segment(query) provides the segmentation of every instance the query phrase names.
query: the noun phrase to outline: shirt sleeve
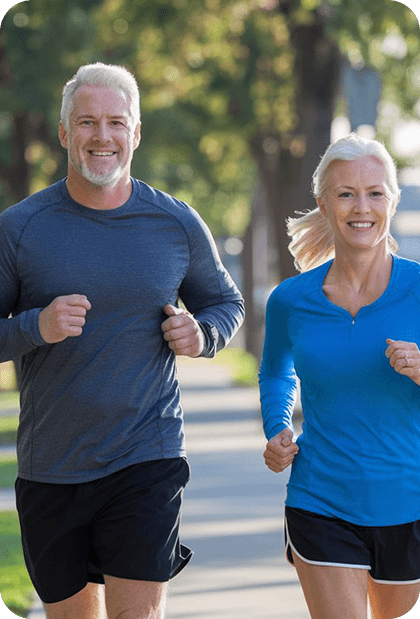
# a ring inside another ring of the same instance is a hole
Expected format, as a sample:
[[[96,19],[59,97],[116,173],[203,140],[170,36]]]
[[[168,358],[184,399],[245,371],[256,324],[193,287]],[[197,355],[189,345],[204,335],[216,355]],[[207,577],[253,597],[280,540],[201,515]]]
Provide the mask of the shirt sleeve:
[[[242,324],[244,317],[244,302],[242,296],[221,261],[213,238],[207,226],[195,211],[191,209],[192,220],[187,232],[190,256],[188,269],[179,289],[179,294],[186,307],[194,316],[198,322],[205,336],[205,347],[201,355],[205,357],[212,357],[228,343]]]
[[[19,308],[19,303],[21,284],[18,273],[17,264],[17,256],[19,236],[18,226],[6,210],[0,217],[0,362],[17,359],[37,347],[46,344],[39,333],[38,318],[41,308],[29,309],[23,312]]]
[[[288,332],[288,310],[287,305],[282,299],[277,288],[271,295],[267,303],[265,340],[262,361],[259,374],[260,395],[264,432],[268,440],[286,428],[293,429],[292,420],[297,388],[292,348]]]

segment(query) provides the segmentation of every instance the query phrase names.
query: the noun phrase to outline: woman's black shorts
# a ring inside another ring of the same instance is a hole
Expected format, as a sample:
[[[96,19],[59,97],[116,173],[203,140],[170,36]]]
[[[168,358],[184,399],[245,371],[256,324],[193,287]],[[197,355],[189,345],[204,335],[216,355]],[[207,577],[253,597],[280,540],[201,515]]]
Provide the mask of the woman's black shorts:
[[[20,521],[24,554],[29,574],[42,601],[46,603],[55,603],[68,598],[82,590],[89,582],[104,583],[104,575],[136,580],[165,582],[181,571],[193,553],[179,542],[179,525],[182,494],[190,474],[189,466],[184,457],[151,461],[134,465],[95,481],[78,484],[49,484],[29,481],[19,478],[16,482],[16,498]]]
[[[286,506],[285,514],[286,557],[293,564],[292,550],[302,560],[313,565],[355,568],[367,570],[376,582],[387,584],[411,584],[420,582],[420,521],[393,526],[370,527],[356,525],[340,519],[328,517],[303,510]]]

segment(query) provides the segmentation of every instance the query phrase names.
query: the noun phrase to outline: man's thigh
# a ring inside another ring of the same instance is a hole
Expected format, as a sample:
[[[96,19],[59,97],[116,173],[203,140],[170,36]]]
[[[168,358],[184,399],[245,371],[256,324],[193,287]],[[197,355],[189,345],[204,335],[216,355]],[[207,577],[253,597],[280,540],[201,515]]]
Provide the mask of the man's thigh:
[[[26,560],[31,577],[43,602],[50,605],[67,600],[83,590],[89,582],[104,583],[104,573],[120,578],[151,582],[166,582],[180,571],[188,562],[192,553],[180,543],[178,532],[182,492],[189,476],[189,466],[181,457],[135,465],[94,482],[72,486],[36,483],[18,479],[17,495]]]
[[[89,572],[93,574],[108,575],[127,580],[165,583],[181,571],[191,558],[191,551],[180,543],[179,534],[180,514],[183,490],[189,476],[189,467],[183,458],[147,462],[125,469],[118,474],[118,491],[113,487],[108,500],[92,524]]]
[[[107,619],[107,615],[105,605],[105,587],[102,585],[89,583],[86,587],[76,594],[63,601],[51,604],[44,604],[46,619]]]
[[[123,579],[105,575],[105,585],[106,607],[108,615],[108,619],[163,619],[164,617],[167,587],[167,583]]]

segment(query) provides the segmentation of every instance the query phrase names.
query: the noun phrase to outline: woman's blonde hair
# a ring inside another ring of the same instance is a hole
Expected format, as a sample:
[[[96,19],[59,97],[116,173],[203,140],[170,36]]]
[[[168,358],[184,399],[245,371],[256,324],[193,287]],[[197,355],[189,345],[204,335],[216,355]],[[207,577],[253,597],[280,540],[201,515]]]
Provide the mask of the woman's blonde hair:
[[[313,193],[316,198],[321,197],[327,189],[327,172],[331,164],[338,160],[351,161],[368,156],[373,156],[384,165],[386,173],[386,187],[388,195],[392,203],[392,215],[394,214],[400,198],[400,190],[398,184],[396,167],[392,158],[384,146],[379,141],[363,138],[352,132],[351,134],[332,143],[326,151],[313,175]],[[295,218],[288,218],[286,223],[288,233],[292,240],[288,248],[295,260],[295,265],[298,270],[305,271],[316,267],[334,257],[334,235],[328,219],[321,214],[319,207],[305,213],[296,213],[302,216]],[[389,232],[388,237],[388,244],[390,251],[395,252],[398,248],[398,244]]]

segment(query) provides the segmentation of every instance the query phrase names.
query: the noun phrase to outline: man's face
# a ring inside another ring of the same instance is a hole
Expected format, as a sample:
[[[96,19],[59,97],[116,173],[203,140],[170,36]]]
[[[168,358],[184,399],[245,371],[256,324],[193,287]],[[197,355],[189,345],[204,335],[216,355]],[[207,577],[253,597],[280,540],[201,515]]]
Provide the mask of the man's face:
[[[59,136],[62,146],[68,150],[69,168],[92,184],[98,186],[115,186],[120,180],[127,181],[130,175],[130,166],[134,151],[140,143],[140,123],[133,128],[130,116],[128,103],[122,94],[113,89],[108,87],[84,85],[79,88],[75,95],[73,103],[73,109],[70,115],[68,131],[60,122]]]

